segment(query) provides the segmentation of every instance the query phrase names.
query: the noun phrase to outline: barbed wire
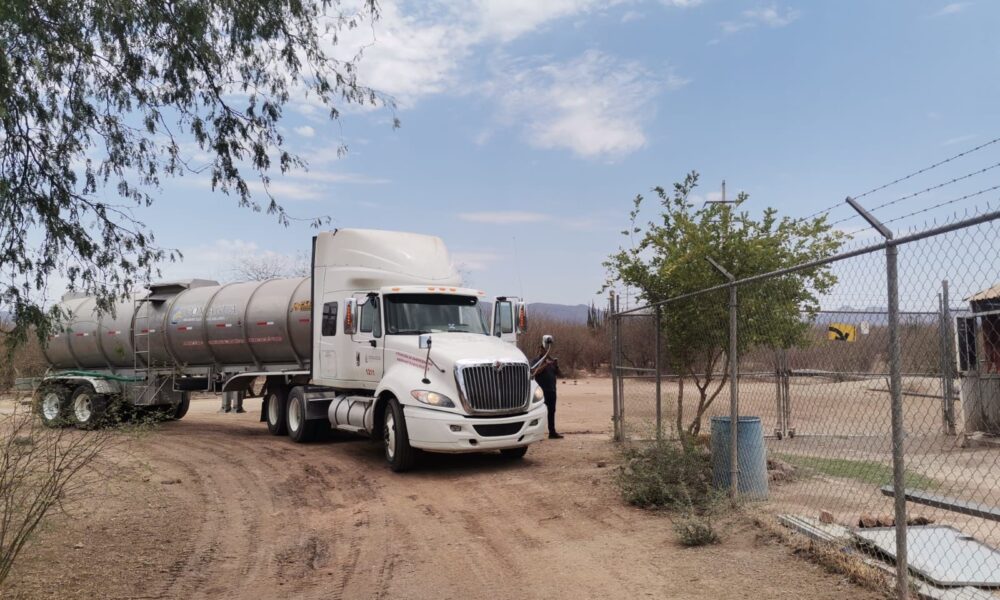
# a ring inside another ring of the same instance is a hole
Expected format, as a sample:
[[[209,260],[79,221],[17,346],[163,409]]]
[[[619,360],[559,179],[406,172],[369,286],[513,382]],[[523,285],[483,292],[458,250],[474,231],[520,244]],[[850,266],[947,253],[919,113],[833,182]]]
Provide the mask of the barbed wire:
[[[985,194],[992,191],[1000,190],[1000,184],[987,188],[930,206],[881,222],[885,225],[921,214],[971,198]],[[861,217],[858,213],[848,217],[841,219],[830,224],[831,227]],[[869,225],[854,233],[860,233],[875,228]]]
[[[874,207],[867,210],[871,213],[898,203],[947,186],[955,183],[987,172],[1000,166],[999,162],[981,169],[923,189],[919,191],[908,194]],[[851,215],[830,223],[830,227],[861,217],[857,213]],[[931,210],[941,205],[937,205],[926,208],[926,210]],[[957,201],[965,197],[954,200]]]
[[[957,154],[900,178],[867,191],[861,194],[851,197],[857,200],[896,184],[907,180],[945,164],[989,146],[1000,141],[1000,136],[978,146]]]
[[[984,189],[956,198],[927,207],[889,220],[883,221],[883,225],[911,217],[967,199],[985,194],[992,191],[1000,190],[1000,185],[996,185],[989,188]]]
[[[984,143],[954,155],[889,182],[871,189],[865,192],[851,197],[856,200],[860,199],[917,176],[938,167],[1000,142],[1000,137],[996,137]],[[803,220],[808,220],[829,212],[836,208],[846,206],[842,201],[828,207],[815,212],[808,216],[803,218]],[[942,187],[955,181],[951,181],[937,187]],[[968,175],[971,176],[979,173],[975,173]],[[921,192],[931,191],[928,189]]]

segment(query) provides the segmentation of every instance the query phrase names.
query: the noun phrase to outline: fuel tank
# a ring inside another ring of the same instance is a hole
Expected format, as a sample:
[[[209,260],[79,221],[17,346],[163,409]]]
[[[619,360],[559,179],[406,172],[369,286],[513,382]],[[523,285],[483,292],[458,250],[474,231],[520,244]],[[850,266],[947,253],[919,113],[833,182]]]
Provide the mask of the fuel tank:
[[[310,358],[311,340],[311,277],[222,284],[207,280],[187,280],[154,284],[147,295],[116,304],[114,313],[98,316],[94,297],[64,297],[61,307],[70,315],[62,332],[52,336],[44,352],[52,367],[67,369],[144,368],[227,367],[261,367],[268,365],[306,366]]]

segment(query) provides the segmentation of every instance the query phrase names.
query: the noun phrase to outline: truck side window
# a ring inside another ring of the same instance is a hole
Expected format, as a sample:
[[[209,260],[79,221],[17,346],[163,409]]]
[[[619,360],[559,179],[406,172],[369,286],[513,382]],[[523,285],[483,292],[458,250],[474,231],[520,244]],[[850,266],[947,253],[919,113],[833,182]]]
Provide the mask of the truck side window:
[[[377,297],[371,297],[361,305],[361,313],[359,327],[359,331],[366,333],[370,333],[377,338],[382,336],[382,331],[380,314],[378,301]]]
[[[321,334],[324,336],[332,336],[336,335],[337,327],[338,301],[324,303],[323,308],[321,328]]]
[[[496,325],[497,335],[502,334],[514,333],[513,320],[512,303],[508,301],[502,301],[497,303],[496,312]]]

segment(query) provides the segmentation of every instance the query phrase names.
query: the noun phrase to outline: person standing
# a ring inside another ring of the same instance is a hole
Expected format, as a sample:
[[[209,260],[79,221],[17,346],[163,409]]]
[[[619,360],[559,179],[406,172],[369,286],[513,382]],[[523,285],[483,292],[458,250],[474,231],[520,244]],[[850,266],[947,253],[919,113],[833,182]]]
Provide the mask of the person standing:
[[[531,362],[538,365],[532,374],[536,382],[542,390],[544,395],[544,401],[548,410],[548,430],[550,439],[561,439],[565,436],[558,433],[555,426],[555,420],[557,393],[557,379],[563,375],[559,370],[558,359],[546,357],[546,350],[543,345],[540,349],[541,353]]]

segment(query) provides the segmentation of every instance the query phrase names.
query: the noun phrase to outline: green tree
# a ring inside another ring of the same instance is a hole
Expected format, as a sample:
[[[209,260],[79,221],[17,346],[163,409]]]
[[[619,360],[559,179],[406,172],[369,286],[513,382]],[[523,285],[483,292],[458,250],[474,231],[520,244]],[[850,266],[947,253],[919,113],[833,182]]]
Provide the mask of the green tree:
[[[50,276],[63,274],[72,289],[97,296],[99,309],[110,310],[112,302],[155,274],[157,262],[176,259],[178,253],[157,246],[153,235],[131,210],[154,203],[162,177],[208,172],[212,188],[233,196],[239,206],[272,214],[284,225],[291,218],[268,191],[255,198],[246,180],[257,179],[266,191],[270,173],[304,166],[304,160],[288,151],[279,126],[284,108],[292,98],[305,97],[326,107],[332,120],[348,105],[391,105],[391,101],[357,82],[357,55],[345,60],[330,55],[340,33],[378,18],[375,0],[364,0],[359,11],[349,12],[337,0],[5,0],[0,3],[0,312],[16,324],[7,339],[12,345],[22,342],[33,326],[43,339],[59,316],[56,310],[45,306],[42,297]],[[193,165],[185,157],[195,151],[209,155],[207,164]]]
[[[608,271],[608,287],[616,282],[637,288],[645,302],[657,302],[721,285],[725,280],[706,260],[709,256],[739,279],[831,256],[842,246],[845,235],[832,229],[823,216],[812,220],[778,217],[776,210],[768,207],[757,220],[742,208],[749,196],[741,192],[733,204],[709,203],[698,206],[689,199],[698,182],[698,173],[691,172],[669,192],[663,188],[653,188],[660,204],[659,219],[640,225],[639,220],[644,197],[636,196],[630,216],[630,228],[622,232],[631,243],[610,256],[604,264]],[[678,377],[678,399],[676,427],[682,438],[699,433],[704,415],[729,379],[728,331],[729,327],[728,291],[723,289],[664,305],[661,317],[662,332],[667,348],[666,359]],[[805,343],[810,324],[801,317],[803,311],[812,315],[818,308],[818,296],[829,290],[836,280],[828,266],[813,268],[739,287],[738,350],[756,347],[787,348]],[[686,379],[692,381],[698,391],[698,403],[690,420],[685,425],[682,401]]]

